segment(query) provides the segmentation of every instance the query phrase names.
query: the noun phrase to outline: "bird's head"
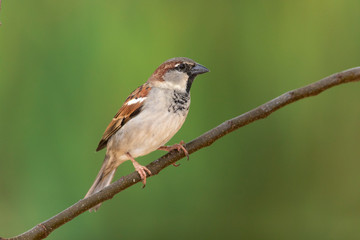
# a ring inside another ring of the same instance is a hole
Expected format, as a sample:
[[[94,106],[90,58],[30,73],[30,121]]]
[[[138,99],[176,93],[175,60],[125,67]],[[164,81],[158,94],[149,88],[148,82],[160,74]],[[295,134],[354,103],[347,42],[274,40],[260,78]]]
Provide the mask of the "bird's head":
[[[149,82],[156,87],[170,89],[189,93],[193,81],[197,75],[209,72],[209,70],[205,67],[188,58],[182,57],[176,57],[178,58],[173,58],[166,61],[158,67],[148,81]]]

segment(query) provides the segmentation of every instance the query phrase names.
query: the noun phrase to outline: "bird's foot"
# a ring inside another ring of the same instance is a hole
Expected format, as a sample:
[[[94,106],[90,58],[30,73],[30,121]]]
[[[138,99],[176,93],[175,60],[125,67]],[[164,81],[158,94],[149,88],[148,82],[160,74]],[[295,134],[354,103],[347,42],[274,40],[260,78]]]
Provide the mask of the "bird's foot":
[[[189,154],[188,152],[183,145],[186,143],[183,141],[182,140],[179,144],[175,144],[171,146],[162,146],[158,149],[161,150],[168,151],[168,152],[175,149],[179,151],[182,150],[186,156],[188,161],[189,159]],[[179,164],[173,163],[174,166],[179,166]]]
[[[146,167],[141,165],[128,153],[127,154],[132,162],[135,169],[137,171],[141,178],[142,179],[143,187],[144,188],[146,184],[146,179],[147,173],[150,175],[152,175],[151,171]]]

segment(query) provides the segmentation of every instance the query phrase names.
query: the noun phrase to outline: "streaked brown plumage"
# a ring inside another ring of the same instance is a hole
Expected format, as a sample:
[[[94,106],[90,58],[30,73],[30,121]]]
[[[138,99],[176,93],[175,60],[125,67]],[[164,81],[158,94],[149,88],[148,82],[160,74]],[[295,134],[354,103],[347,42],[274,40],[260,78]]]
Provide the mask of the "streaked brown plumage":
[[[110,137],[117,131],[128,121],[133,117],[134,117],[138,114],[140,109],[143,104],[143,102],[139,102],[131,105],[127,105],[128,102],[134,99],[137,99],[146,97],[151,88],[149,85],[149,83],[145,83],[132,92],[128,98],[125,101],[123,105],[119,110],[110,123],[106,129],[100,141],[96,150],[97,151],[99,151],[106,147],[107,142]]]

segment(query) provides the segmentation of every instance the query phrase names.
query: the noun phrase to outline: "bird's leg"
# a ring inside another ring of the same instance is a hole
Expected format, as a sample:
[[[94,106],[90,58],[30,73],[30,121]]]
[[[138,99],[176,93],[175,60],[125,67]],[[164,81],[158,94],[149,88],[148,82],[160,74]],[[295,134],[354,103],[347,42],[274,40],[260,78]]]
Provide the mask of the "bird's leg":
[[[168,151],[168,152],[175,149],[179,151],[182,150],[185,154],[187,158],[188,161],[189,159],[189,154],[188,152],[183,145],[184,143],[185,145],[184,141],[181,141],[179,144],[175,144],[171,146],[162,146],[157,149],[160,150]],[[176,167],[180,165],[180,164],[175,163],[171,164],[174,165]]]
[[[130,154],[131,153],[127,153],[127,155],[130,159],[132,162],[135,169],[139,174],[142,180],[143,184],[143,188],[145,187],[146,183],[146,177],[147,173],[150,175],[152,175],[151,171],[146,167],[139,164]]]
[[[174,162],[176,163],[172,163],[173,166],[176,167],[180,166],[181,164]]]

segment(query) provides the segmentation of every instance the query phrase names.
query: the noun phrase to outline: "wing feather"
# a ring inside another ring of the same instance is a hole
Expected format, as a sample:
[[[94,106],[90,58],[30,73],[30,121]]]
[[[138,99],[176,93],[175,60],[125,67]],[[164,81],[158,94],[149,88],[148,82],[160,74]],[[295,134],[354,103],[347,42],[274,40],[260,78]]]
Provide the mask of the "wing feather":
[[[128,98],[125,101],[123,105],[119,110],[110,123],[107,127],[97,147],[96,151],[100,151],[101,149],[105,148],[109,139],[123,126],[131,119],[140,113],[144,102],[151,88],[148,83],[145,83],[132,92]]]

